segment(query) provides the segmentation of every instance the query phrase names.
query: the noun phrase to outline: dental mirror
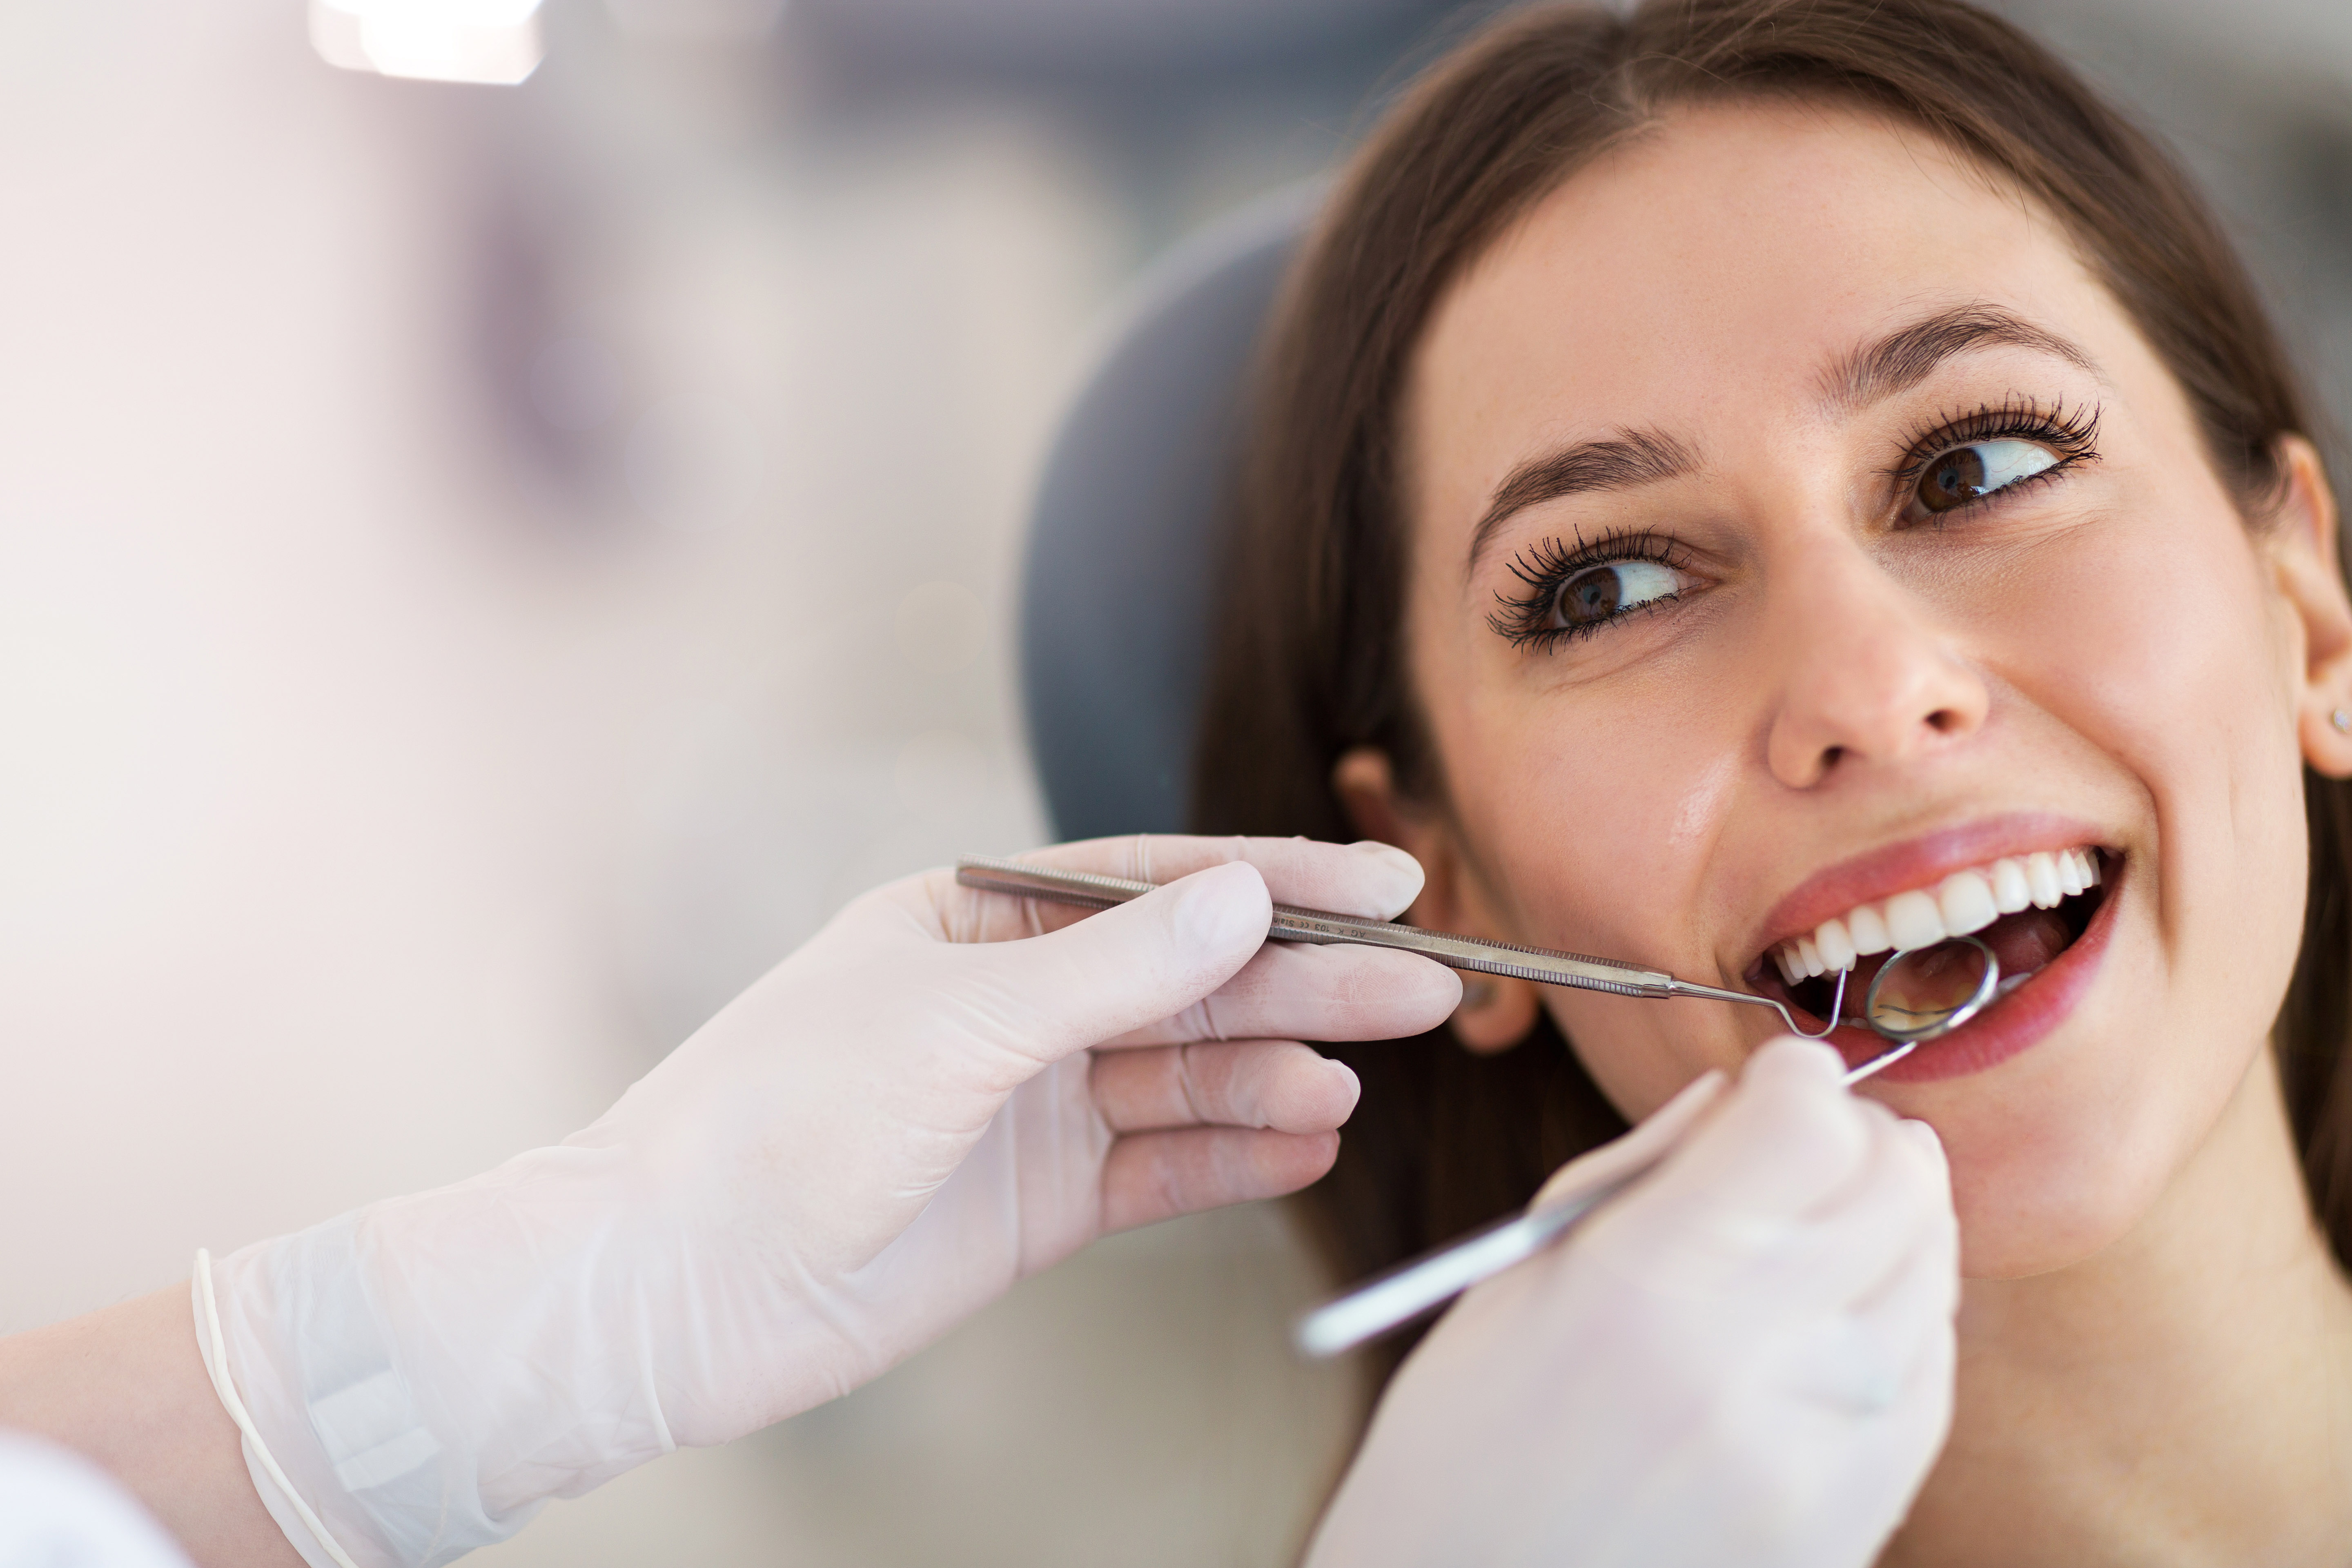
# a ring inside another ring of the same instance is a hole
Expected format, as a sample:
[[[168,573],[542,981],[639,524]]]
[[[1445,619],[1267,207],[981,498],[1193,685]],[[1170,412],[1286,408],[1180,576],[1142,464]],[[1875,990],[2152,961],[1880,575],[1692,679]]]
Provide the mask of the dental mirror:
[[[1885,1038],[1906,1043],[1933,1040],[1968,1023],[1999,994],[2000,972],[1999,962],[1986,942],[1963,934],[1929,946],[1896,952],[1879,970],[1865,993],[1861,1021]]]

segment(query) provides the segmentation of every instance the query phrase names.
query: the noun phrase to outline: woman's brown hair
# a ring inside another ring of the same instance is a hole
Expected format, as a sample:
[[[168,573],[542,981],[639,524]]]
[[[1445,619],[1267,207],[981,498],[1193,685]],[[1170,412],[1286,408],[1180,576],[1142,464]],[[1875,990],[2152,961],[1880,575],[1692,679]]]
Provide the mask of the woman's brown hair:
[[[2278,438],[2313,429],[2302,392],[2242,263],[2181,169],[2053,56],[2011,26],[1958,0],[1652,0],[1623,17],[1585,6],[1518,13],[1474,39],[1412,88],[1354,161],[1291,279],[1265,363],[1196,755],[1195,819],[1202,831],[1356,837],[1331,784],[1335,762],[1359,743],[1384,749],[1407,796],[1442,802],[1444,784],[1414,710],[1401,636],[1405,536],[1395,471],[1399,393],[1424,321],[1448,284],[1501,231],[1594,155],[1682,104],[1761,96],[1832,99],[1927,130],[2050,209],[2185,391],[2216,467],[2254,520],[2279,487]],[[1624,1126],[1548,1022],[1513,1050],[1475,1058],[1443,1037],[1334,1048],[1361,1077],[1364,1092],[1332,1173],[1307,1194],[1343,1271],[1364,1273],[1526,1202],[1551,1168]],[[2352,786],[2305,773],[2312,866],[2302,949],[2275,1034],[2289,1113],[2314,1205],[2338,1258],[2352,1264],[2352,1074],[2343,1068],[2352,1030]]]

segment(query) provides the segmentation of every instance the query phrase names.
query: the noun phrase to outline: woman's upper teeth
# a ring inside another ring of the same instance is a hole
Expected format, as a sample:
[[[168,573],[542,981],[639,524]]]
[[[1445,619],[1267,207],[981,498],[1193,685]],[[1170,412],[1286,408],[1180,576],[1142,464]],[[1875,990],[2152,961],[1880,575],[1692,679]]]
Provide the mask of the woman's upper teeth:
[[[1823,922],[1811,933],[1776,944],[1770,955],[1789,984],[1853,966],[1858,957],[1883,952],[1919,948],[1984,928],[2001,916],[2031,906],[2047,909],[2100,881],[2100,857],[2095,849],[2080,847],[2000,859],[1949,874],[1931,889],[1914,889],[1859,906]]]

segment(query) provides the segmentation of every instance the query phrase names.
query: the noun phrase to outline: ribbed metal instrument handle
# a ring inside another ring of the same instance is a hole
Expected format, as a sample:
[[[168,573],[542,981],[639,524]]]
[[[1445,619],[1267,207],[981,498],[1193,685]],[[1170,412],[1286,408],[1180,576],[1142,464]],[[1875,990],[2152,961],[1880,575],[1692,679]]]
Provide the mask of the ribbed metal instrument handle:
[[[1318,944],[1353,943],[1415,952],[1456,969],[1634,997],[1664,998],[1687,988],[1669,974],[1612,960],[1471,938],[1405,925],[1276,903],[1269,931],[1271,939]],[[957,861],[957,879],[962,886],[1096,909],[1110,908],[1152,890],[1154,884],[1092,873],[1049,868],[1025,862],[965,856]]]

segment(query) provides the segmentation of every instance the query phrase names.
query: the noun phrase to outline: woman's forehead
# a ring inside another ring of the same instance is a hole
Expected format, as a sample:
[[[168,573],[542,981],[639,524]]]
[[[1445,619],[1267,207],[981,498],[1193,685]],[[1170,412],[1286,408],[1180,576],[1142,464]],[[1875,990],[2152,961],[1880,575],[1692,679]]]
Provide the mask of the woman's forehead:
[[[1683,110],[1566,180],[1482,255],[1438,303],[1415,355],[1405,409],[1415,465],[1542,433],[1535,426],[1696,424],[1832,405],[1839,378],[1861,351],[1907,324],[1976,306],[2091,348],[2129,328],[2075,256],[2063,232],[2032,202],[1919,131],[1853,110],[1804,103],[1762,102]]]

